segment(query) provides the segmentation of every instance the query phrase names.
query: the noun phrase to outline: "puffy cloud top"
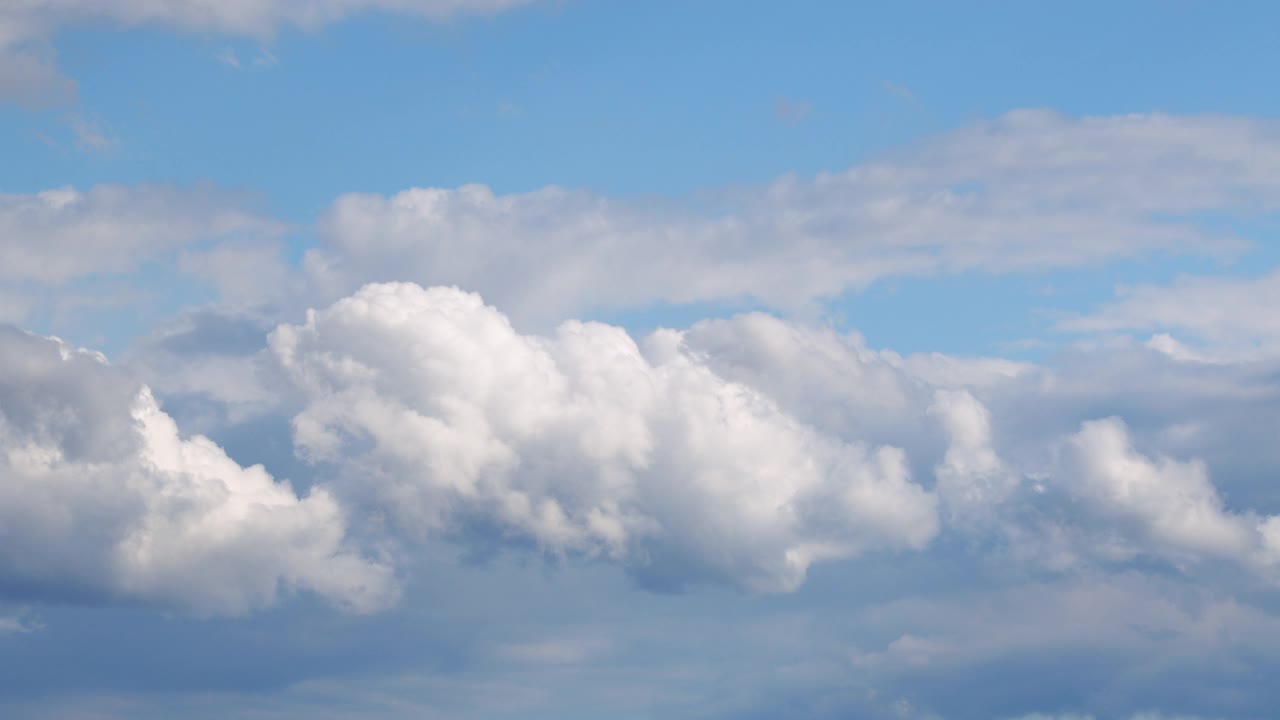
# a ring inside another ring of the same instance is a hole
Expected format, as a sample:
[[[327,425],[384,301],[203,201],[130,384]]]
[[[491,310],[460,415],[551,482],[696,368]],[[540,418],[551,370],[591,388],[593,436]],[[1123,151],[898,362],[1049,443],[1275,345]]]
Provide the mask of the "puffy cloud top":
[[[507,540],[532,542],[551,554],[580,553],[614,560],[651,585],[672,586],[701,581],[722,582],[756,592],[796,588],[811,562],[879,549],[924,547],[938,531],[935,497],[910,479],[903,451],[889,446],[871,447],[818,431],[794,418],[757,390],[716,373],[675,331],[658,331],[641,347],[619,327],[568,321],[549,337],[523,335],[477,295],[450,288],[378,283],[309,316],[305,325],[280,327],[271,337],[272,348],[305,397],[305,409],[294,418],[297,445],[312,459],[338,465],[343,494],[390,509],[399,527],[408,533],[494,534]]]
[[[94,354],[72,349],[59,341],[0,327],[0,549],[0,592],[10,596],[143,602],[208,614],[237,613],[276,602],[282,590],[310,590],[355,611],[371,611],[393,600],[397,590],[389,567],[365,558],[347,546],[343,515],[332,496],[318,489],[301,498],[286,483],[276,482],[261,466],[241,467],[205,437],[182,438],[171,418],[159,409],[149,390]]]

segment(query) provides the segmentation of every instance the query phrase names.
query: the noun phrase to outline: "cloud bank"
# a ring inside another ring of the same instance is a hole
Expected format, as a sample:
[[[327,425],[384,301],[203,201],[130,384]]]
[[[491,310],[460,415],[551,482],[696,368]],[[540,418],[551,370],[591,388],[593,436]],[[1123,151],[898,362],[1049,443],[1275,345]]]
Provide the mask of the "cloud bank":
[[[615,560],[646,582],[663,587],[712,580],[756,591],[794,590],[813,561],[846,557],[873,549],[921,548],[937,533],[936,500],[910,478],[901,449],[844,441],[802,424],[757,390],[718,375],[673,332],[656,333],[641,348],[619,327],[569,321],[548,337],[519,335],[504,316],[475,295],[444,287],[426,289],[410,284],[376,284],[309,316],[305,325],[279,327],[271,336],[272,349],[305,398],[306,407],[294,418],[295,442],[308,459],[337,464],[344,497],[388,508],[405,533],[459,533],[470,524],[496,525],[498,535],[535,544],[551,554],[572,552]]]

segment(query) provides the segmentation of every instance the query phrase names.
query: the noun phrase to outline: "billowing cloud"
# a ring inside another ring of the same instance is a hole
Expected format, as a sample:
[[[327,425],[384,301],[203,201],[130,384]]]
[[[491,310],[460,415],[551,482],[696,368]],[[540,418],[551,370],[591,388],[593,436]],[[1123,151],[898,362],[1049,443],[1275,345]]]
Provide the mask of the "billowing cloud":
[[[207,614],[238,613],[275,603],[283,592],[302,590],[318,593],[351,610],[371,611],[395,599],[395,583],[388,566],[361,556],[346,542],[344,516],[331,494],[317,488],[300,498],[287,483],[275,481],[261,466],[241,467],[204,436],[182,437],[172,419],[158,407],[149,390],[95,354],[70,348],[58,341],[0,327],[0,536],[0,594],[12,597],[94,602],[139,602]]]
[[[658,331],[640,346],[619,327],[570,321],[550,336],[523,335],[478,296],[451,288],[379,283],[310,315],[304,325],[279,327],[270,345],[304,397],[305,407],[294,419],[295,442],[308,459],[336,464],[342,494],[358,505],[384,508],[407,534],[489,534],[508,541],[533,543],[552,555],[570,553],[612,559],[648,583],[665,587],[713,580],[755,591],[790,590],[802,582],[810,563],[881,549],[923,548],[939,530],[934,497],[912,481],[904,453],[896,447],[867,445],[821,432],[785,413],[768,395],[719,375],[673,331]]]
[[[1135,522],[1148,547],[1176,557],[1233,559],[1246,564],[1257,563],[1268,568],[1280,559],[1280,516],[1264,518],[1227,512],[1203,462],[1145,457],[1133,448],[1125,424],[1115,417],[1087,422],[1069,440],[1068,471],[1076,493],[1096,503],[1105,514]]]
[[[706,203],[645,204],[555,187],[502,196],[483,186],[408,189],[392,196],[353,194],[338,198],[321,223],[323,247],[307,256],[307,269],[336,298],[369,281],[401,280],[427,284],[454,284],[478,291],[508,314],[553,323],[569,313],[608,307],[750,298],[774,307],[794,307],[855,290],[884,277],[977,271],[994,273],[1089,264],[1160,251],[1228,256],[1245,250],[1246,242],[1200,218],[1217,211],[1244,216],[1276,210],[1280,191],[1273,168],[1280,163],[1280,125],[1240,117],[1144,115],[1072,118],[1046,111],[1023,110],[927,141],[908,151],[808,180],[788,176],[760,188],[721,193]]]
[[[1016,490],[1019,482],[1018,476],[1007,468],[992,446],[990,415],[986,407],[966,390],[939,390],[928,412],[940,419],[949,437],[949,445],[942,460],[935,469],[938,493],[947,505],[953,522],[992,516],[999,511],[1001,503]]]
[[[520,334],[502,313],[460,289],[394,283],[373,285],[270,335],[276,361],[295,386],[294,440],[303,458],[333,474],[340,497],[367,511],[390,516],[399,534],[450,537],[466,542],[530,544],[553,556],[571,554],[611,559],[655,587],[714,580],[753,590],[793,590],[814,561],[854,556],[873,549],[922,548],[942,530],[978,542],[1004,560],[1059,573],[1153,558],[1194,575],[1199,561],[1228,558],[1246,571],[1271,580],[1280,550],[1280,521],[1256,512],[1227,510],[1198,451],[1220,462],[1239,448],[1196,438],[1187,421],[1239,412],[1239,398],[1259,398],[1254,371],[1182,361],[1124,345],[1098,348],[1057,368],[933,355],[904,356],[867,348],[860,337],[753,313],[654,333],[638,343],[619,328],[570,320],[548,336]],[[1116,415],[1135,414],[1139,437]],[[1171,397],[1153,418],[1152,396]],[[1090,362],[1106,363],[1113,375],[1096,372]]]

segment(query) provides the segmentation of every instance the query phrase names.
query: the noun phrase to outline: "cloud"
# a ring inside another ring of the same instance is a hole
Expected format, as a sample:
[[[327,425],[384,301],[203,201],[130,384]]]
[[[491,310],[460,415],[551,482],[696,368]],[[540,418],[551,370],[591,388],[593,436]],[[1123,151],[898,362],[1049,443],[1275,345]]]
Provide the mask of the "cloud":
[[[941,462],[936,466],[937,492],[949,509],[953,522],[964,522],[970,518],[996,513],[1001,505],[1017,488],[1020,478],[1007,468],[992,446],[990,414],[985,406],[966,390],[939,390],[929,410],[930,414],[941,419],[949,438],[949,445]]]
[[[108,135],[95,123],[75,113],[68,116],[67,121],[75,135],[78,146],[84,149],[99,152],[109,150],[115,147],[118,143],[117,139]]]
[[[1260,355],[1273,356],[1280,352],[1280,316],[1273,310],[1280,305],[1280,271],[1272,271],[1256,277],[1184,276],[1167,286],[1145,285],[1120,288],[1118,299],[1093,313],[1064,320],[1058,326],[1065,331],[1088,333],[1123,331],[1172,331],[1180,333],[1204,347],[1208,354],[1198,354],[1162,332],[1154,338],[1155,347],[1170,353],[1206,360],[1232,358],[1255,358]]]
[[[31,194],[0,194],[0,235],[6,239],[0,246],[0,280],[59,284],[89,274],[117,273],[135,269],[144,259],[197,241],[241,235],[272,235],[282,231],[283,225],[245,210],[245,198],[209,187],[183,188],[155,185],[126,186],[97,185],[85,191],[64,187]]]
[[[295,438],[315,477],[355,524],[349,533],[376,542],[389,531],[401,572],[420,575],[421,604],[397,609],[381,628],[393,633],[407,623],[453,626],[458,611],[489,628],[493,617],[530,616],[530,625],[493,627],[466,670],[404,671],[430,688],[385,687],[361,700],[394,718],[433,710],[466,714],[487,700],[496,677],[543,711],[598,703],[557,689],[590,685],[606,708],[656,702],[636,672],[660,661],[671,707],[703,707],[707,716],[938,717],[956,720],[1072,712],[1127,719],[1147,707],[1243,718],[1263,716],[1272,698],[1256,692],[1273,663],[1277,622],[1267,607],[1274,587],[1272,447],[1264,440],[1279,407],[1274,363],[1186,362],[1123,338],[1082,343],[1045,365],[871,349],[859,335],[752,313],[634,339],[615,327],[571,321],[549,334],[523,334],[477,296],[456,289],[384,284],[370,286],[273,333],[269,359],[287,376],[249,388],[292,410]],[[260,318],[194,311],[155,341],[178,362],[251,356],[269,327]],[[636,601],[601,563],[620,566],[651,589],[716,583],[751,591],[797,590],[789,596],[726,601],[724,593]],[[514,549],[488,566],[443,572],[426,557],[452,556],[434,541],[480,550]],[[544,578],[522,549],[573,559],[563,571]],[[537,578],[557,616],[531,599],[520,575]],[[440,707],[441,686],[482,684]],[[327,699],[371,688],[356,679],[316,705],[346,709]],[[1233,462],[1265,471],[1251,496],[1249,475]],[[256,696],[220,698],[226,708],[263,701]],[[584,573],[610,588],[584,587]],[[636,611],[654,623],[632,628]]]
[[[853,666],[859,673],[950,718],[1023,717],[1038,708],[1062,708],[1041,717],[1088,715],[1091,709],[1103,718],[1264,716],[1270,703],[1247,690],[1265,678],[1276,659],[1274,644],[1280,625],[1275,614],[1239,603],[1219,588],[1145,574],[1126,572],[1029,582],[1011,586],[988,583],[977,589],[942,590],[929,596],[900,598],[855,614],[858,626],[888,637],[876,650],[853,652]],[[1153,708],[1176,710],[1179,714],[1155,714]]]
[[[1135,520],[1151,546],[1166,554],[1195,558],[1228,558],[1247,564],[1256,563],[1268,569],[1280,558],[1280,515],[1267,518],[1227,513],[1202,461],[1181,462],[1168,458],[1148,458],[1135,451],[1123,422],[1116,418],[1088,421],[1069,439],[1070,457],[1068,466],[1078,483],[1073,489],[1078,494],[1096,503],[1102,512]]]
[[[133,0],[104,4],[88,0],[33,0],[0,11],[0,37],[29,35],[39,31],[48,32],[66,25],[81,23],[105,22],[125,26],[153,24],[191,32],[207,32],[233,35],[268,36],[287,26],[313,29],[360,13],[383,12],[420,16],[437,20],[463,14],[492,14],[524,4],[529,0],[324,0],[320,2],[297,3],[286,0],[235,0],[210,4],[202,0],[173,0],[162,3]]]
[[[888,93],[906,101],[916,101],[917,99],[915,92],[905,85],[886,80],[881,83],[882,88]]]
[[[33,108],[69,102],[74,97],[75,83],[59,73],[45,52],[43,57],[31,48],[46,44],[59,29],[75,25],[158,26],[185,32],[251,37],[266,40],[284,28],[316,29],[354,15],[372,12],[387,12],[441,21],[465,14],[488,15],[526,4],[530,0],[326,0],[300,3],[289,0],[229,0],[211,3],[206,0],[168,0],[164,2],[132,0],[104,3],[93,0],[28,0],[0,7],[0,101],[9,100]],[[254,61],[256,65],[274,64],[274,56],[265,51]],[[232,55],[223,55],[220,60],[238,68],[240,62]]]
[[[40,51],[28,43],[20,46],[6,45],[4,33],[0,30],[0,101],[9,101],[27,109],[34,110],[71,105],[76,93],[76,82],[60,74],[53,63],[51,50]]]
[[[808,101],[794,101],[780,97],[775,101],[775,117],[784,124],[791,126],[798,125],[809,117],[813,109]]]
[[[715,581],[753,591],[785,591],[798,587],[811,563],[875,550],[923,548],[938,530],[934,496],[912,482],[902,450],[838,439],[797,421],[761,392],[718,375],[672,331],[659,331],[639,345],[621,329],[596,323],[566,322],[551,336],[522,335],[478,296],[450,288],[380,283],[309,315],[306,324],[280,327],[271,335],[271,348],[305,400],[305,408],[294,417],[295,442],[306,458],[338,467],[335,485],[354,506],[385,508],[403,533],[531,543],[552,555],[575,554],[614,560],[649,585],[663,587]]]
[[[868,349],[859,336],[793,324],[757,312],[724,320],[704,321],[682,333],[683,345],[720,376],[761,392],[788,414],[823,433],[840,439],[902,447],[918,477],[932,476],[945,521],[943,531],[972,541],[1005,564],[1067,573],[1099,566],[1122,566],[1138,558],[1159,559],[1193,575],[1223,559],[1267,582],[1275,580],[1277,508],[1262,471],[1280,460],[1260,433],[1280,409],[1275,363],[1206,363],[1177,358],[1133,342],[1112,342],[1076,347],[1045,367],[984,358],[958,358],[931,353],[902,357],[890,351]],[[1210,466],[1226,479],[1235,510],[1229,509],[1210,477]],[[1270,509],[1271,515],[1248,509],[1253,502]]]
[[[369,282],[394,280],[468,287],[519,319],[553,324],[568,314],[657,303],[751,300],[775,308],[794,308],[828,299],[886,278],[975,271],[997,273],[1080,266],[1155,253],[1188,253],[1225,258],[1245,251],[1248,243],[1196,217],[1216,211],[1244,215],[1277,210],[1280,185],[1271,169],[1280,163],[1280,125],[1270,121],[1224,116],[1137,115],[1072,118],[1041,110],[1020,110],[844,171],[808,179],[785,177],[761,188],[724,192],[702,203],[645,204],[556,187],[502,196],[483,186],[409,189],[394,195],[348,194],[338,198],[320,222],[322,246],[308,253],[305,264],[310,278],[333,299]]]
[[[860,336],[752,312],[634,340],[616,327],[571,321],[548,335],[520,334],[501,312],[460,290],[387,283],[371,286],[272,334],[270,359],[255,352],[267,328],[262,318],[203,313],[155,341],[146,364],[172,396],[202,396],[231,418],[281,412],[292,414],[297,449],[353,508],[390,516],[399,536],[445,536],[475,547],[530,544],[549,554],[611,559],[654,588],[715,581],[753,590],[792,590],[814,561],[857,555],[874,548],[920,547],[938,531],[984,548],[993,561],[1062,573],[1155,559],[1194,576],[1222,558],[1263,579],[1273,578],[1277,523],[1247,507],[1271,502],[1251,474],[1280,458],[1257,434],[1280,409],[1273,367],[1245,364],[1208,364],[1180,359],[1130,341],[1080,345],[1049,366],[927,353],[908,356],[868,348]],[[834,478],[842,472],[901,500],[902,517],[876,525]],[[1228,511],[1208,473],[1224,478],[1236,509]],[[729,439],[708,431],[717,405]],[[243,348],[217,354],[231,331]],[[1216,528],[1224,544],[1194,539]],[[841,518],[814,510],[844,504]],[[757,490],[742,496],[732,489],[744,484]],[[769,518],[761,507],[788,508]]]
[[[6,541],[0,545],[0,594],[16,599],[93,602],[139,602],[207,614],[239,613],[275,603],[283,591],[311,590],[355,611],[371,611],[395,599],[395,583],[387,566],[365,558],[347,546],[343,514],[331,495],[319,488],[300,498],[287,483],[276,482],[261,466],[241,467],[205,437],[182,438],[171,418],[158,408],[149,390],[95,354],[70,348],[59,341],[0,327],[0,524]]]
[[[227,47],[217,55],[217,61],[235,70],[245,70],[249,69],[262,70],[273,68],[279,64],[279,60],[270,50],[260,47],[250,62],[243,62],[233,48]]]
[[[589,632],[581,631],[531,642],[502,644],[497,649],[497,654],[503,659],[517,663],[536,665],[578,665],[596,658],[610,649],[609,639],[596,630]]]
[[[0,637],[10,634],[24,634],[38,631],[43,629],[43,624],[38,621],[24,614],[17,615],[0,615]]]

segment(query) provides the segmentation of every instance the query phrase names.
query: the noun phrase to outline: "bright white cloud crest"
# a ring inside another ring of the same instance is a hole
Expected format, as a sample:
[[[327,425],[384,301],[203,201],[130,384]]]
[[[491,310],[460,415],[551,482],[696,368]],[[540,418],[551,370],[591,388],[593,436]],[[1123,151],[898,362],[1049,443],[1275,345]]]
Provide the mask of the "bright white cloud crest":
[[[1202,461],[1181,462],[1168,458],[1149,458],[1134,450],[1125,425],[1117,417],[1087,422],[1068,441],[1072,462],[1068,465],[1078,494],[1098,504],[1103,514],[1137,521],[1143,545],[1172,558],[1225,558],[1268,570],[1280,559],[1280,516],[1261,518],[1254,514],[1228,513]]]
[[[271,338],[272,349],[306,396],[306,407],[294,420],[297,444],[311,459],[336,461],[347,493],[371,492],[409,532],[460,532],[476,522],[512,539],[532,541],[551,553],[577,552],[616,559],[637,575],[659,585],[712,580],[760,591],[793,589],[812,562],[882,548],[921,548],[938,530],[934,497],[911,481],[902,450],[847,442],[800,423],[755,389],[720,377],[672,331],[658,331],[640,348],[621,328],[569,321],[550,337],[521,335],[479,296],[449,288],[383,283],[309,315],[306,325],[280,327]]]
[[[343,514],[332,497],[321,489],[299,498],[287,484],[274,481],[261,466],[242,468],[206,437],[181,438],[172,419],[158,408],[149,391],[90,353],[71,349],[58,341],[0,328],[0,534],[0,581],[12,594],[71,599],[101,599],[144,602],[207,614],[238,613],[275,603],[282,591],[309,589],[355,611],[372,611],[395,599],[395,582],[387,566],[365,559],[346,546]]]

